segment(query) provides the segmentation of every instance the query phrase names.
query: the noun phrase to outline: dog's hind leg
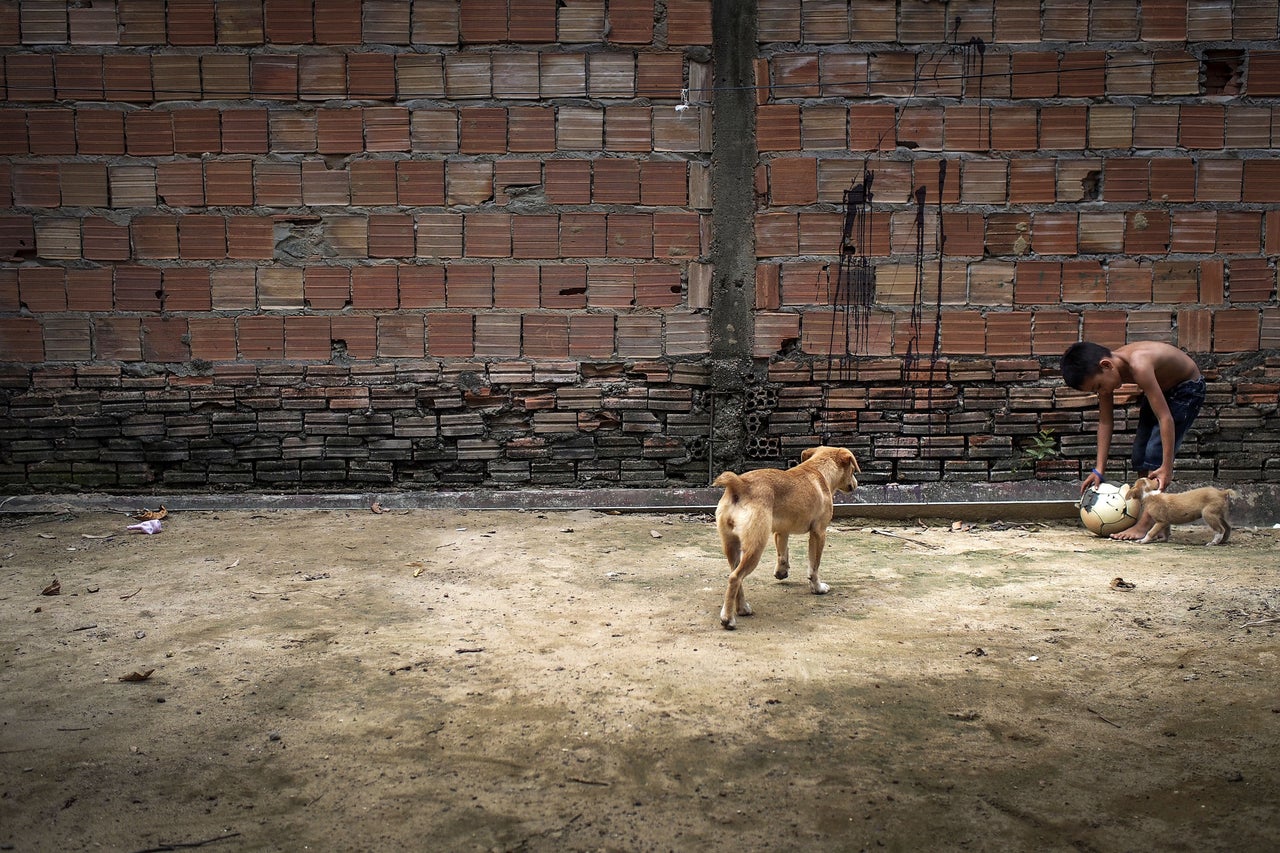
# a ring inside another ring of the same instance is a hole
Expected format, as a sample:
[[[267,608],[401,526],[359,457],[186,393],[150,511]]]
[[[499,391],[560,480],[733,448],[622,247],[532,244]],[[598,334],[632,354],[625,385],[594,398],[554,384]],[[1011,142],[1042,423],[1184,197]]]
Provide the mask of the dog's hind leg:
[[[1231,527],[1225,512],[1216,512],[1207,508],[1202,517],[1215,533],[1214,537],[1205,545],[1212,546],[1226,544],[1230,535]]]
[[[787,533],[775,533],[774,538],[775,546],[777,554],[777,562],[775,572],[775,578],[780,579],[786,579],[789,575],[789,556],[788,541],[789,537]]]
[[[819,581],[819,566],[825,544],[825,530],[814,529],[810,532],[808,552],[809,572],[809,582],[812,592],[817,595],[827,594],[830,588],[828,584]]]
[[[723,628],[731,630],[736,627],[736,616],[752,616],[752,609],[746,601],[743,586],[744,580],[756,567],[763,553],[763,544],[758,545],[754,543],[743,548],[741,559],[736,567],[730,573],[724,601],[720,616]]]

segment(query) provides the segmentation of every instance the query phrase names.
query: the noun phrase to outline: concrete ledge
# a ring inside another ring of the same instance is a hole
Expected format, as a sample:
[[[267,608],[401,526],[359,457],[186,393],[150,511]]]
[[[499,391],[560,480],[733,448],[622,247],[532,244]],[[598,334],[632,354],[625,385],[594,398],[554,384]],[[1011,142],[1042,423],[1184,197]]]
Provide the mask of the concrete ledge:
[[[388,509],[478,510],[592,510],[614,512],[712,512],[722,491],[715,488],[665,489],[594,488],[588,489],[413,491],[342,493],[175,493],[121,494],[87,493],[16,495],[0,498],[0,513],[42,513],[72,511],[129,511],[163,504],[172,511],[314,510],[367,510],[375,501]],[[972,521],[1078,519],[1076,484],[1055,481],[1029,483],[941,485],[863,485],[854,493],[837,495],[836,516],[897,519],[928,518]],[[1239,525],[1270,526],[1280,520],[1280,485],[1232,485],[1242,496],[1233,508],[1233,521]]]

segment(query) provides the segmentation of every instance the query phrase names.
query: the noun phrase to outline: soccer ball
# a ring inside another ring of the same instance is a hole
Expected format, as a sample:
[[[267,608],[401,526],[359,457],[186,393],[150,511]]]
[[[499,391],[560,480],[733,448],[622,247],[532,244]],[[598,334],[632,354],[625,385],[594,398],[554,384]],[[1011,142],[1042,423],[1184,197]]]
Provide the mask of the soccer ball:
[[[1127,529],[1136,523],[1141,512],[1141,503],[1135,498],[1126,501],[1124,497],[1127,487],[1105,483],[1087,489],[1081,499],[1079,506],[1080,516],[1084,526],[1097,536],[1104,537]]]

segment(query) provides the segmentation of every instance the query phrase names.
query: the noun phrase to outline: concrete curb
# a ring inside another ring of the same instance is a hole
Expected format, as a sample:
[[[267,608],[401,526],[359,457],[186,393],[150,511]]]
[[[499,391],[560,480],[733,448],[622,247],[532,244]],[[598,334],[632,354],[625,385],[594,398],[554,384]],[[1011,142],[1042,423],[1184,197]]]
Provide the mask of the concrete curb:
[[[589,510],[612,512],[713,512],[722,491],[714,488],[676,489],[590,489],[413,491],[342,493],[262,493],[258,492],[109,494],[89,493],[12,495],[0,498],[0,514],[94,511],[130,512],[163,504],[172,511],[324,510],[337,511],[366,510],[375,502],[388,509],[568,511]],[[896,519],[929,518],[970,521],[1075,520],[1078,516],[1074,483],[1032,483],[898,486],[894,484],[862,486],[852,495],[837,495],[836,516]],[[1279,521],[1280,486],[1233,486],[1243,495],[1232,514],[1237,525],[1271,525]]]

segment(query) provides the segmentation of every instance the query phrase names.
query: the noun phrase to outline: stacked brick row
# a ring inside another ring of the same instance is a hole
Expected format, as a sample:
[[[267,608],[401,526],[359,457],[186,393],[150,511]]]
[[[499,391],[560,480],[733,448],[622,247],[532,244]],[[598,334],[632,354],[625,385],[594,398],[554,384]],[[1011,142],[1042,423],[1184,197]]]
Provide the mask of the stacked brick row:
[[[5,488],[334,488],[702,485],[721,468],[791,462],[820,439],[854,447],[870,482],[978,482],[1075,477],[1092,454],[1092,401],[1056,381],[1056,358],[1071,341],[1167,340],[1193,352],[1212,381],[1210,397],[1182,467],[1202,479],[1280,480],[1280,313],[1275,300],[1280,237],[1280,54],[1274,50],[1280,3],[1264,0],[1043,4],[1038,0],[980,0],[961,7],[922,0],[757,0],[756,15],[754,170],[715,178],[712,57],[729,39],[713,29],[711,0],[229,0],[69,4],[17,0],[0,14],[0,483]],[[757,211],[743,230],[756,255],[746,394],[732,401],[712,383],[709,359],[724,324],[711,212],[727,181],[753,185]],[[868,245],[856,247],[873,269],[875,301],[858,317],[834,309],[847,188],[875,173]],[[717,412],[742,410],[740,455],[711,441]],[[1030,438],[1052,435],[1053,459],[1028,456]]]

